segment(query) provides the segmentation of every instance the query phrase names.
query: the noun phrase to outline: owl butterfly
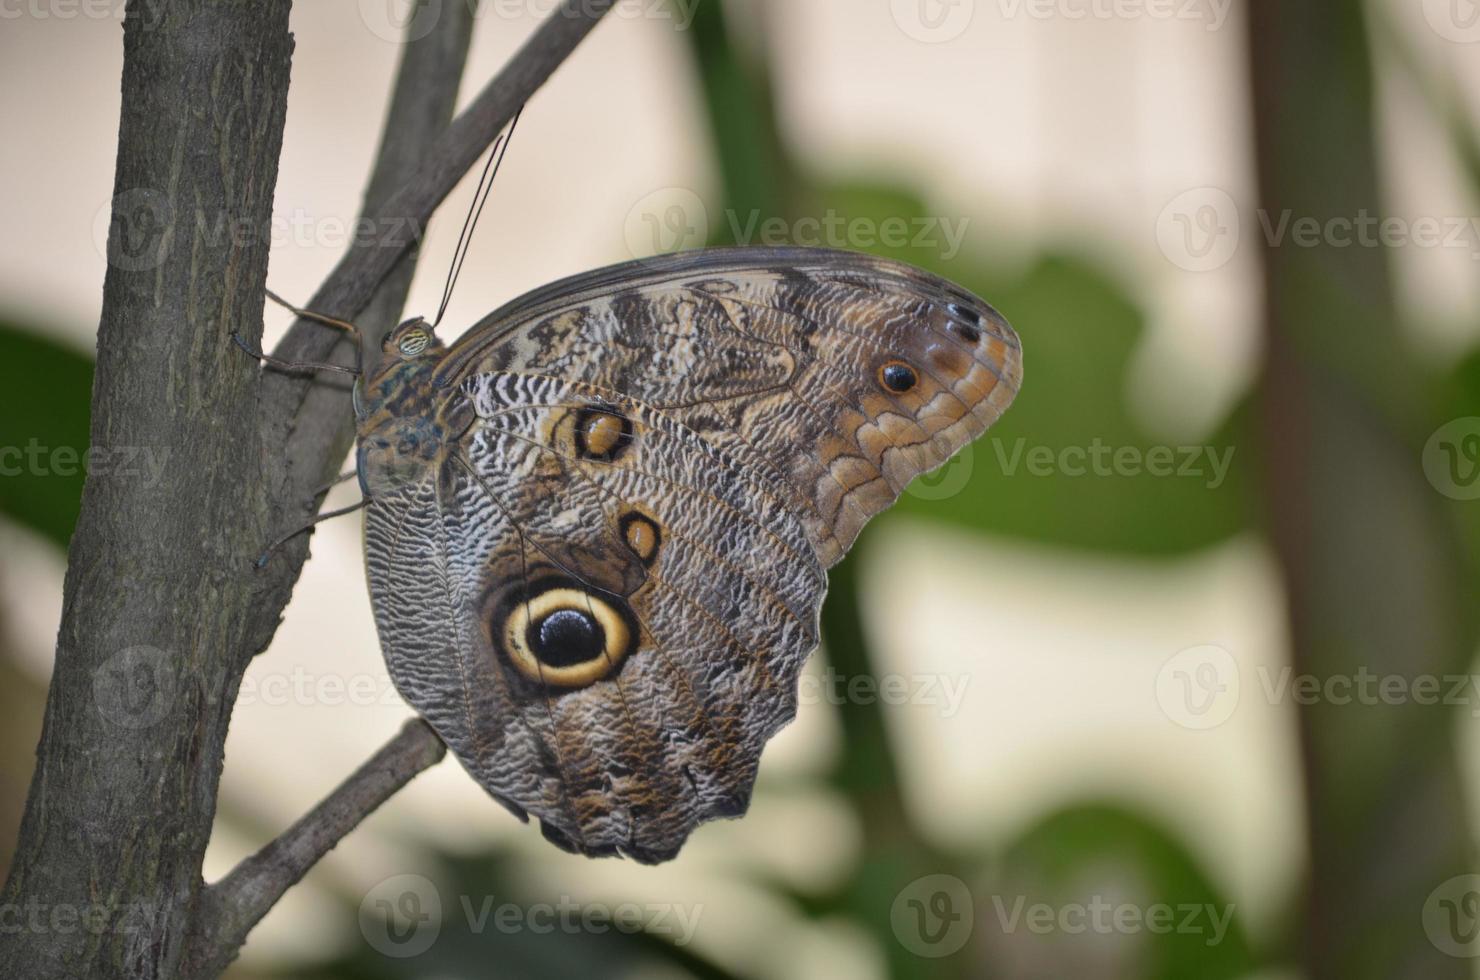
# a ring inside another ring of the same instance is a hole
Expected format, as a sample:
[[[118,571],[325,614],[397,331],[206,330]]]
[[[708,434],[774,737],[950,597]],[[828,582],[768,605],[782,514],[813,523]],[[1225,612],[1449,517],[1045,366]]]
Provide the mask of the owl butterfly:
[[[790,248],[706,250],[594,271],[539,289],[492,314],[447,348],[422,318],[404,322],[385,339],[383,360],[358,389],[358,474],[366,496],[365,557],[377,628],[395,685],[489,793],[521,818],[538,816],[545,836],[566,850],[656,863],[672,858],[699,823],[745,812],[764,745],[796,713],[799,671],[815,646],[827,575],[871,517],[890,505],[913,478],[939,466],[1001,416],[1020,385],[1019,339],[998,312],[958,286],[902,264],[850,253]]]

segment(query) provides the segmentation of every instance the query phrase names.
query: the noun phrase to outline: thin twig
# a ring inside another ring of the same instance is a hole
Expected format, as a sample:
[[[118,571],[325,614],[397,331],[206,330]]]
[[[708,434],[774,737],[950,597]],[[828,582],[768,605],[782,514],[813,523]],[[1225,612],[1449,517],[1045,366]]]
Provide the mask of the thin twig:
[[[196,935],[209,936],[208,954],[211,959],[197,975],[212,975],[226,965],[252,929],[296,882],[375,810],[418,775],[443,759],[447,749],[426,723],[417,718],[407,723],[400,732],[304,817],[201,894],[194,919]]]

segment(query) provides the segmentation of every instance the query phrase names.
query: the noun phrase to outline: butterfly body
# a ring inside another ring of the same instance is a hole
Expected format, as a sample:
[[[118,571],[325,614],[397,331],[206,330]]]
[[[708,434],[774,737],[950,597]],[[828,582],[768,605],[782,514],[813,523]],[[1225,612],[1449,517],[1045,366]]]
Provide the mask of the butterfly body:
[[[891,504],[912,478],[943,463],[1005,410],[1020,382],[1020,349],[1010,326],[984,302],[941,279],[896,263],[848,253],[798,249],[739,249],[699,252],[601,270],[543,288],[502,308],[445,349],[420,320],[404,324],[386,341],[386,359],[365,385],[359,408],[359,471],[367,494],[366,561],[377,625],[397,687],[487,790],[516,813],[538,815],[546,836],[567,849],[655,862],[672,858],[699,822],[744,812],[766,740],[795,715],[798,673],[815,645],[827,573],[871,516]]]

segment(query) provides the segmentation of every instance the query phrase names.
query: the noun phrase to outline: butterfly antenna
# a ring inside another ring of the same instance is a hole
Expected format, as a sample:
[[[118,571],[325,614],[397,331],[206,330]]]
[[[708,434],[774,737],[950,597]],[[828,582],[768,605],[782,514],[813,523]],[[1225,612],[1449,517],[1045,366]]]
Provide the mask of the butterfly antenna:
[[[477,185],[474,197],[460,234],[441,302],[432,327],[434,331],[443,319],[464,262],[470,249],[473,232],[489,196],[493,182],[501,166],[508,147],[523,111],[523,106],[514,115],[507,134],[496,140]]]

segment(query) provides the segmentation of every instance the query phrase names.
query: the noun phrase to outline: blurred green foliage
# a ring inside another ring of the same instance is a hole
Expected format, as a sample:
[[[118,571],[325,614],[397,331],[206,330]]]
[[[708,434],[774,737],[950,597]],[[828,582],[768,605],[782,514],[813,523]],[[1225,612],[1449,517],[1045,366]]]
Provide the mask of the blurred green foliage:
[[[93,368],[91,359],[5,320],[0,320],[0,513],[65,547],[76,521],[84,479],[83,466],[89,443],[89,413]]]

